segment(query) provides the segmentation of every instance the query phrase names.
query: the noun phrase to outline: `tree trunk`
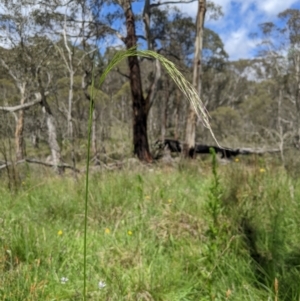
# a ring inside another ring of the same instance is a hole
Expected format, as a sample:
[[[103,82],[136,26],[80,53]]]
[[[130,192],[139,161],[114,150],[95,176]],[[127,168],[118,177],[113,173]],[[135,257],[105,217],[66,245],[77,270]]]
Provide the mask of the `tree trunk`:
[[[20,110],[16,115],[17,116],[18,114],[18,117],[16,117],[16,123],[15,138],[16,156],[16,160],[18,161],[24,159],[25,146],[24,145],[24,138],[23,134],[24,130],[24,110]],[[21,98],[20,105],[24,105],[26,100],[25,95],[25,90],[26,84],[24,83],[19,83],[18,86],[21,94]]]
[[[206,0],[198,0],[198,9],[196,25],[195,51],[194,55],[193,74],[193,85],[197,90],[201,98],[201,68],[202,54],[201,56],[203,45],[203,36],[204,22],[206,10]],[[194,150],[195,146],[196,128],[196,114],[194,110],[192,105],[190,105],[188,112],[186,127],[185,141],[184,148],[184,157],[194,157],[195,153]]]
[[[89,69],[85,69],[82,78],[82,89],[86,98],[89,102],[93,102],[92,104],[93,108],[92,118],[91,133],[91,140],[92,156],[96,164],[98,164],[100,160],[99,156],[96,131],[97,133],[97,122],[96,124],[97,118],[97,112],[95,107],[94,102],[93,95],[89,94],[88,88],[91,83],[92,69],[88,70]],[[103,141],[104,140],[104,136],[99,138]],[[102,119],[101,117],[100,120]]]
[[[180,102],[181,94],[179,89],[177,89],[176,94],[175,112],[174,117],[174,128],[175,126],[174,133],[174,139],[177,140],[178,140],[180,136],[179,131],[179,118],[180,106]]]
[[[45,116],[48,132],[48,143],[51,151],[51,155],[52,163],[56,172],[60,173],[59,174],[63,173],[63,169],[58,166],[61,164],[61,152],[60,147],[57,140],[57,134],[55,122],[55,119],[48,104],[46,99],[46,95],[42,92],[43,93],[37,93],[36,96],[37,98],[41,98],[41,102],[42,110]]]
[[[294,144],[296,148],[300,149],[300,53],[296,53],[295,55],[294,62],[295,68],[296,88],[296,93],[295,97],[297,114],[296,129],[296,134],[294,138]]]
[[[150,162],[152,161],[152,157],[149,148],[147,132],[147,120],[149,108],[149,97],[145,98],[143,95],[140,68],[138,58],[137,56],[128,57],[128,62],[130,73],[130,84],[132,97],[133,119],[133,135],[134,153],[141,161]],[[129,49],[137,46],[137,40],[135,28],[135,21],[131,6],[131,0],[124,0],[121,4],[123,8],[125,14],[126,22],[127,36],[125,40],[126,48]]]
[[[24,110],[21,110],[18,114],[16,128],[15,133],[15,137],[16,155],[16,161],[22,160],[24,157],[24,139],[23,135],[24,127]],[[23,104],[22,101],[21,104]]]
[[[57,136],[56,131],[55,120],[52,114],[47,111],[44,106],[43,111],[46,116],[46,120],[48,131],[48,140],[49,146],[51,150],[52,162],[54,165],[56,170],[58,171],[58,166],[61,162],[61,154],[60,147],[57,141]]]
[[[169,87],[169,81],[167,78],[165,82],[164,92],[165,96],[163,102],[162,116],[161,133],[161,140],[165,140],[166,131],[168,118],[168,108],[170,96]]]
[[[99,157],[97,145],[96,125],[96,123],[97,115],[95,109],[93,110],[92,119],[91,137],[92,150],[93,158],[94,158],[96,163],[99,163]]]

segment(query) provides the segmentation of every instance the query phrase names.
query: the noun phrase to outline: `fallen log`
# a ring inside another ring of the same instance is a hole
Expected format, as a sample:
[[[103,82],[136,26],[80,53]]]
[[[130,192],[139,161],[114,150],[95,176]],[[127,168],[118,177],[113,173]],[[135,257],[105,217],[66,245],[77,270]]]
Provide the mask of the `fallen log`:
[[[53,164],[53,163],[41,161],[39,160],[26,158],[15,162],[8,162],[10,161],[3,163],[1,161],[2,165],[0,165],[0,170],[12,165],[18,165],[24,163],[32,163],[41,165],[49,167],[55,167],[65,169],[70,169],[78,173],[82,172],[78,169],[73,167],[73,166],[63,163],[62,163],[58,165]]]
[[[261,155],[265,153],[276,153],[280,152],[280,149],[261,149],[243,148],[239,148],[235,149],[231,148],[224,148],[216,146],[201,144],[196,143],[194,148],[191,152],[191,158],[194,153],[197,154],[209,154],[211,148],[215,150],[216,153],[221,155],[221,158],[225,158],[229,159],[236,156],[241,155],[245,155],[256,154]],[[156,140],[155,146],[160,150],[169,150],[170,152],[181,153],[183,145],[180,141],[172,139],[166,139],[162,140]]]

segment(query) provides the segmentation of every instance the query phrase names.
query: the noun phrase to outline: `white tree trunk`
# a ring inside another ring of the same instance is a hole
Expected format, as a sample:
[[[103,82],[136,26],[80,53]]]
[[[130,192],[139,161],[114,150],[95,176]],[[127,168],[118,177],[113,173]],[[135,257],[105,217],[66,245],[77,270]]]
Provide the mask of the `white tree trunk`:
[[[206,10],[206,0],[198,0],[198,9],[196,25],[195,51],[194,53],[193,76],[193,85],[197,90],[201,98],[201,90],[202,86],[201,79],[201,68],[202,58],[203,38],[204,22]],[[192,157],[194,156],[194,152],[196,132],[196,114],[192,105],[190,105],[188,112],[187,120],[186,125],[185,139],[184,150],[184,154],[187,158],[188,156]]]
[[[18,161],[24,159],[25,148],[24,145],[24,138],[23,134],[24,130],[24,110],[20,110],[16,116],[17,116],[16,121],[15,139],[15,143],[16,151],[15,149],[16,155],[16,160]],[[20,105],[24,105],[25,101],[25,95],[22,95]]]
[[[46,99],[46,94],[42,95],[39,91],[39,93],[35,93],[36,98],[41,100],[40,101],[42,106],[42,110],[45,116],[48,133],[48,142],[51,153],[51,162],[54,166],[55,171],[59,173],[63,173],[63,171],[59,166],[61,163],[61,150],[57,140],[57,132],[55,123],[55,119],[51,111]]]

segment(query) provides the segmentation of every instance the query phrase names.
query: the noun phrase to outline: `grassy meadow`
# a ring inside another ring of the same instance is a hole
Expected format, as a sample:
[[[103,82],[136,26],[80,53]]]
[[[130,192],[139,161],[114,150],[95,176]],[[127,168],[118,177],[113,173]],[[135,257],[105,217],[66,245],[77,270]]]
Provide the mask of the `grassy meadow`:
[[[283,168],[260,159],[245,163],[243,157],[227,165],[218,165],[213,159],[191,162],[181,162],[174,166],[154,164],[149,166],[139,165],[135,168],[125,167],[121,170],[92,172],[89,183],[87,254],[87,300],[203,301],[208,300],[264,300],[285,301],[300,300],[300,181],[287,175]],[[83,174],[74,179],[71,174],[60,176],[54,175],[50,169],[39,167],[35,169],[30,166],[19,167],[21,179],[16,188],[9,189],[7,177],[2,170],[0,194],[0,299],[8,301],[21,300],[83,300],[83,243],[85,179]]]

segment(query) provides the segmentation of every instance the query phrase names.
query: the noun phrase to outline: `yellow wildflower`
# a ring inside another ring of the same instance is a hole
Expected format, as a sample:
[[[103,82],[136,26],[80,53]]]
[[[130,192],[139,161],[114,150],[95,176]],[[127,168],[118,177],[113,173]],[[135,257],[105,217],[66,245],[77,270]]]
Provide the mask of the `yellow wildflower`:
[[[62,229],[61,231],[60,229],[57,234],[59,236],[61,236],[63,233]]]
[[[235,162],[239,162],[239,158],[235,158]]]
[[[170,199],[168,199],[168,203],[172,203],[172,200]]]
[[[263,168],[260,168],[259,172],[260,170],[260,173],[265,173],[267,171]]]
[[[109,228],[105,228],[105,232],[106,234],[110,234],[110,229]]]
[[[132,232],[132,231],[129,230],[127,233],[130,237],[133,233]]]
[[[230,299],[229,298],[232,293],[232,292],[229,288],[226,292],[226,299]]]
[[[146,196],[145,197],[146,200],[150,200],[150,196],[148,195]]]

